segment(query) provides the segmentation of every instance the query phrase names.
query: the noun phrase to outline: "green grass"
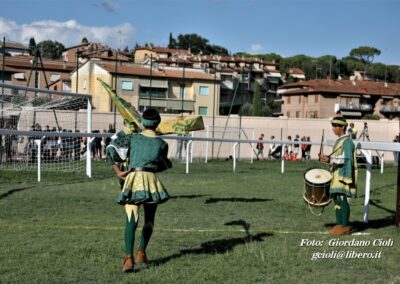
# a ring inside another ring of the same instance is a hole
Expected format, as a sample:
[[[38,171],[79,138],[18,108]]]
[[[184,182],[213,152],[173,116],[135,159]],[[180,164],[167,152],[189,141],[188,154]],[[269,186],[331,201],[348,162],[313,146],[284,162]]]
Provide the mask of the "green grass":
[[[280,175],[280,163],[272,161],[258,161],[253,164],[239,161],[236,175],[232,173],[232,162],[192,163],[189,175],[184,174],[185,164],[175,163],[173,168],[159,175],[173,198],[158,208],[154,233],[147,251],[151,264],[147,266],[136,266],[133,274],[122,274],[124,216],[123,207],[116,204],[118,184],[111,170],[101,163],[95,164],[93,178],[89,179],[80,174],[64,174],[44,173],[42,183],[37,183],[35,174],[3,171],[0,175],[0,283],[351,283],[400,283],[398,270],[400,237],[398,228],[394,226],[397,168],[387,166],[383,175],[377,170],[373,171],[369,225],[363,225],[363,211],[365,170],[360,168],[359,187],[359,198],[351,200],[351,223],[366,235],[354,235],[339,238],[341,240],[360,240],[393,239],[394,245],[390,247],[344,247],[329,247],[327,242],[338,238],[322,234],[334,223],[334,209],[331,203],[320,217],[312,215],[302,199],[304,183],[303,176],[305,170],[317,163],[286,163],[285,174]],[[326,251],[382,252],[382,259],[329,259],[311,260],[313,253]],[[302,239],[324,241],[323,247],[299,246]]]

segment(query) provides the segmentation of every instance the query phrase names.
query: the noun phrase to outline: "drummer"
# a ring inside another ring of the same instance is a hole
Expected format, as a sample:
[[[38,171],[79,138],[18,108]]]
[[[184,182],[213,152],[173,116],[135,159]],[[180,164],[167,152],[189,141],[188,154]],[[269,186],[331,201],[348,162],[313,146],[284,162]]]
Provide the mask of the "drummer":
[[[339,235],[343,235],[350,234],[352,228],[349,226],[350,208],[347,198],[356,197],[357,167],[355,147],[350,136],[346,134],[347,122],[342,116],[336,116],[331,121],[333,131],[338,137],[334,145],[332,154],[328,155],[320,155],[320,162],[330,163],[331,167],[332,178],[330,188],[330,194],[334,200],[337,225],[333,226],[329,231],[330,234]]]

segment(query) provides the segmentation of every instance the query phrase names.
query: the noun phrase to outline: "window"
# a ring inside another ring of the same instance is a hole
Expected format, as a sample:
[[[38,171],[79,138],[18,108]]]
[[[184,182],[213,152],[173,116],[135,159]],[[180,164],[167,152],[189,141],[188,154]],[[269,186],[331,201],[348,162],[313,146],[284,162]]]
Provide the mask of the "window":
[[[209,95],[209,90],[208,86],[200,86],[199,91],[200,95]]]
[[[296,111],[296,118],[300,118],[300,111]]]
[[[308,103],[308,97],[306,95],[304,98],[304,102],[305,104]]]
[[[203,106],[200,106],[199,109],[199,115],[207,115],[208,113],[208,108]]]
[[[122,90],[133,90],[133,82],[127,81],[122,81],[121,86]]]
[[[318,103],[319,99],[319,95],[315,95],[315,102]]]
[[[291,97],[289,95],[287,98],[287,104],[290,104],[291,100]]]
[[[301,103],[302,99],[301,101],[301,96],[299,96],[299,103]]]
[[[290,117],[290,111],[287,112],[287,117]]]

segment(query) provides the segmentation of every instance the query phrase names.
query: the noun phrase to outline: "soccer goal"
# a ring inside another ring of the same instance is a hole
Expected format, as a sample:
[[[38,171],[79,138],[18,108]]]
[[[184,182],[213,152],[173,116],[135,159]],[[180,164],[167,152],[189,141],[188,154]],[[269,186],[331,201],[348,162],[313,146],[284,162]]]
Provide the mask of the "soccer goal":
[[[91,95],[24,87],[7,84],[0,84],[0,170],[38,170],[38,179],[40,179],[40,171],[64,171],[77,172],[86,170],[87,176],[91,175],[90,155],[91,151],[91,141],[86,134],[91,132]]]

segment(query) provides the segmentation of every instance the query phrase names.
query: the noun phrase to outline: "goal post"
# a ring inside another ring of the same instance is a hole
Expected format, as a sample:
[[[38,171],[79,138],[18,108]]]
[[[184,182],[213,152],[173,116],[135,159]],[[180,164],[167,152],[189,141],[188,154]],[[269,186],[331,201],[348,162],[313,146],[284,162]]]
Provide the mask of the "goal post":
[[[91,144],[88,138],[92,131],[92,110],[91,95],[26,87],[0,83],[0,168],[11,170],[16,169],[50,171],[86,171],[86,175],[91,177]]]

